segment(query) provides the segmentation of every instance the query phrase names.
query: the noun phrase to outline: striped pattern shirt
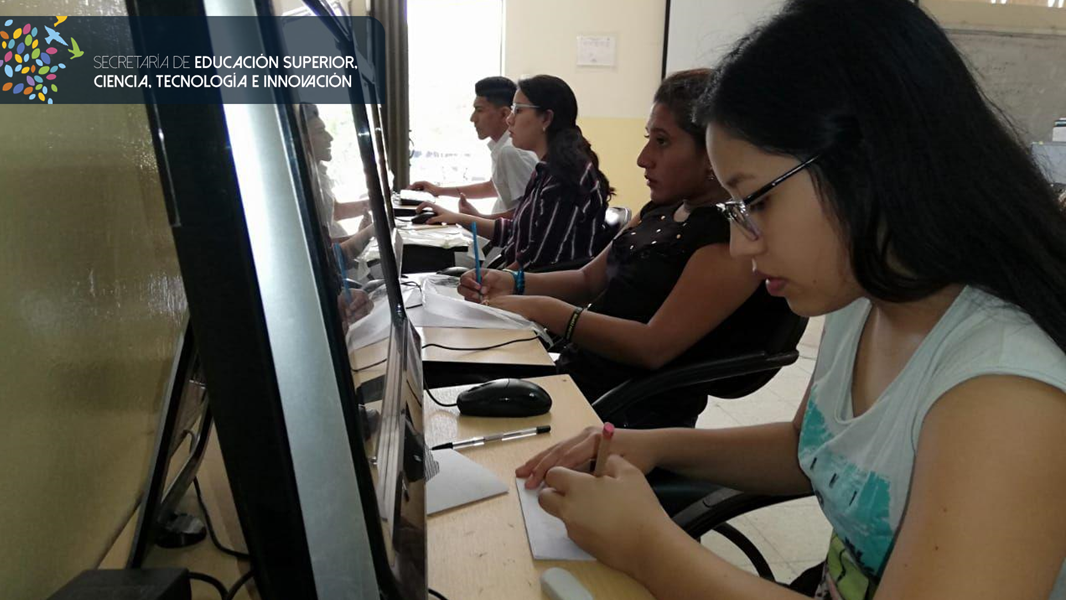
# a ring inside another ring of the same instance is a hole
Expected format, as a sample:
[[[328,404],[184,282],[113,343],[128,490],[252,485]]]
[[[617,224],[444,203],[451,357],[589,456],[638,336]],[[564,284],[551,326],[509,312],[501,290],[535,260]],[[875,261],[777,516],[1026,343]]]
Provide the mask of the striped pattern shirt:
[[[537,164],[523,196],[518,202],[512,219],[496,219],[492,243],[502,248],[506,264],[518,263],[523,269],[533,269],[569,261],[595,257],[610,241],[605,221],[608,193],[598,170],[589,162],[577,186],[565,184],[551,173],[545,161]]]

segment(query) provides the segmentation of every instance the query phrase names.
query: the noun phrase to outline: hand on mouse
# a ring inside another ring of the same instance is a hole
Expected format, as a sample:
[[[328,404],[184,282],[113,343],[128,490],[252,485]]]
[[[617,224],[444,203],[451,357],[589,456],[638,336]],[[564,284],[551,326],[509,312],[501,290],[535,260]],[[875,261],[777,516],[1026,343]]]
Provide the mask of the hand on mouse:
[[[430,202],[423,202],[416,207],[416,213],[420,212],[425,209],[429,209],[435,212],[436,216],[432,217],[424,223],[428,224],[448,224],[463,223],[459,218],[459,213],[446,210],[434,203]]]
[[[479,287],[475,270],[466,271],[460,278],[458,292],[468,301],[480,303],[487,299],[514,294],[514,276],[503,271],[483,268],[481,272],[482,281]]]
[[[620,570],[638,579],[644,554],[657,546],[662,537],[677,533],[684,535],[669,518],[640,470],[620,456],[612,454],[607,462],[605,476],[599,477],[559,467],[549,470],[545,482],[548,487],[540,492],[539,503],[546,512],[561,519],[566,526],[568,536],[579,546],[607,565]]]
[[[586,470],[595,457],[597,435],[602,431],[602,427],[588,427],[575,436],[551,446],[537,454],[515,470],[516,477],[525,478],[525,488],[533,489],[540,485],[548,471],[554,467],[564,467],[569,469]],[[658,464],[654,445],[648,431],[620,429],[616,428],[611,447],[612,454],[623,457],[646,474]]]

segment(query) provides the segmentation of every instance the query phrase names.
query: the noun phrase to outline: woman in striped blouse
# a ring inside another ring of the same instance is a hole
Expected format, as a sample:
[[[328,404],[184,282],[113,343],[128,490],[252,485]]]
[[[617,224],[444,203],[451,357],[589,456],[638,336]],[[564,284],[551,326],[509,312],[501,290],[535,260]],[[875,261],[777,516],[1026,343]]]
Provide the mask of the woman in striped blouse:
[[[478,232],[501,248],[507,264],[512,268],[532,269],[596,256],[610,241],[610,233],[605,223],[606,208],[613,191],[606,177],[599,169],[598,158],[576,123],[578,111],[576,99],[570,87],[561,79],[546,74],[519,81],[508,123],[513,144],[518,148],[536,152],[539,161],[529,182],[511,217],[491,219],[448,211],[431,203],[420,204],[419,209],[430,207],[438,214],[427,223],[454,223],[466,226],[476,222]]]

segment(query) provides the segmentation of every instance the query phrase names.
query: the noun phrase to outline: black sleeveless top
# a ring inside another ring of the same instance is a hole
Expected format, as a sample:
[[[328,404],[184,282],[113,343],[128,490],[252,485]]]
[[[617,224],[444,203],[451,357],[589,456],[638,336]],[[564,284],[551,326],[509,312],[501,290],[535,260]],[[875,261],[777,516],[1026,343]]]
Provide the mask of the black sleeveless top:
[[[662,206],[649,202],[641,211],[641,221],[636,227],[625,230],[614,239],[608,255],[606,289],[590,306],[589,310],[614,317],[648,323],[673,290],[691,256],[703,246],[729,242],[729,223],[714,206],[700,207],[693,211],[685,222],[679,223],[672,218],[680,203]],[[767,316],[788,309],[783,300],[772,298],[761,284],[744,304],[703,338],[663,368],[737,354],[761,348],[775,320]],[[645,375],[648,371],[602,357],[571,343],[563,350],[557,363],[559,372],[569,374],[590,402],[627,380]],[[643,403],[625,414],[625,422],[616,425],[642,428],[672,426],[692,426],[707,404],[707,396],[702,394],[667,394],[661,399]]]

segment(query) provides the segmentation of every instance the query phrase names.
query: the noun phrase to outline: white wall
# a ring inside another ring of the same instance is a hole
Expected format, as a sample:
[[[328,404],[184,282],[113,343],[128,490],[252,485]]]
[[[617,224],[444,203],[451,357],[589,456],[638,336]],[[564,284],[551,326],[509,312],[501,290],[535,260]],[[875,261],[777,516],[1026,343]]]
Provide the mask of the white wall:
[[[667,72],[698,67],[712,67],[740,37],[761,21],[777,13],[785,0],[671,0],[667,57]]]

